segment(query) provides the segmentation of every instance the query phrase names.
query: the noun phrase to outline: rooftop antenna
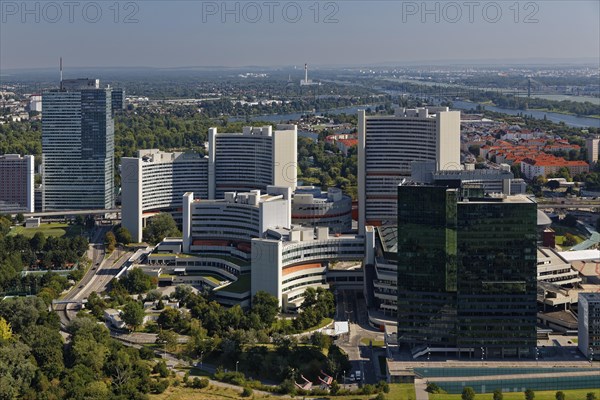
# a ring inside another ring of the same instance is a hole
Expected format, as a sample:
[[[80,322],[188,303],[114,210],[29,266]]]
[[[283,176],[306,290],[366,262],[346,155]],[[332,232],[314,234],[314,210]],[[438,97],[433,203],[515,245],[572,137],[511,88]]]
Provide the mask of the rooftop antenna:
[[[63,66],[62,57],[60,57],[60,90],[63,90]]]

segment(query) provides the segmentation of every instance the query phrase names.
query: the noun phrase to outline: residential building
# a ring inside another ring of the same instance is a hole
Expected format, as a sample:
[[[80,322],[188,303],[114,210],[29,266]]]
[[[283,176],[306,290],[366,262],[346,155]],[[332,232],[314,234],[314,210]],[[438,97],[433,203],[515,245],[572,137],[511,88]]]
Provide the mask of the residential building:
[[[380,115],[367,116],[363,110],[358,111],[358,186],[359,232],[363,232],[366,225],[381,225],[385,223],[395,223],[397,211],[397,185],[411,176],[411,163],[415,161],[435,161],[436,170],[451,170],[460,168],[460,111],[449,111],[447,107],[431,108],[410,109],[398,108],[394,116]]]
[[[47,91],[42,94],[44,107],[42,119],[43,210],[112,209],[115,203],[114,162],[114,123],[112,115],[111,96],[111,88],[100,88],[99,80],[89,79],[62,80],[60,89]]]
[[[600,137],[595,137],[597,138],[591,138],[586,140],[587,156],[587,160],[590,164],[597,163],[599,159],[600,153]]]
[[[8,154],[6,155],[0,155],[0,213],[34,212],[35,203],[34,186],[34,155],[21,156],[16,154]]]
[[[595,292],[593,293],[580,293],[578,305],[578,347],[583,354],[590,360],[600,360],[600,293]]]
[[[583,160],[570,161],[550,155],[540,155],[534,158],[526,158],[521,161],[521,171],[526,178],[531,180],[538,176],[546,177],[549,175],[558,173],[561,168],[566,168],[571,176],[574,176],[585,172],[589,172],[589,164]]]
[[[146,220],[160,212],[169,212],[174,216],[175,220],[181,222],[181,211],[183,194],[187,192],[194,192],[200,199],[208,199],[208,159],[195,152],[162,152],[157,149],[138,150],[138,157],[125,157],[121,159],[122,211],[122,225],[130,231],[134,242],[140,242],[142,238],[142,230]]]
[[[437,186],[409,183],[398,186],[398,342],[413,348],[420,346],[431,346],[487,357],[517,357],[530,356],[536,345],[536,273],[537,206],[534,201],[524,196],[485,196],[481,187],[457,184],[453,185]]]

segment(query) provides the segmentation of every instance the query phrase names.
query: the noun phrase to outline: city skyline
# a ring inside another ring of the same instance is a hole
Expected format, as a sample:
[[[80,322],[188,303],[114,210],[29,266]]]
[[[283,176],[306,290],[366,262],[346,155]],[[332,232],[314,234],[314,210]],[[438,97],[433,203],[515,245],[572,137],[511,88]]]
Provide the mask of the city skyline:
[[[77,3],[79,8],[70,9],[61,4],[53,8],[44,3],[28,2],[3,2],[0,17],[0,70],[54,66],[62,55],[71,67],[170,67],[221,66],[230,67],[276,65],[338,65],[453,62],[482,60],[511,62],[519,60],[597,60],[600,56],[598,16],[600,5],[593,1],[562,2],[425,2],[274,2],[271,8],[260,2],[211,2],[177,1],[165,6],[163,2]]]

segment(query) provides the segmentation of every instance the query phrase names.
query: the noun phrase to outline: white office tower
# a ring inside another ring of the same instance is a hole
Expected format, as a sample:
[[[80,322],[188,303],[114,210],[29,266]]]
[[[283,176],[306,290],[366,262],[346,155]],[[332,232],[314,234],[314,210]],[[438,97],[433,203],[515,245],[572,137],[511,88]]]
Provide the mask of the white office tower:
[[[156,149],[138,150],[138,157],[124,157],[121,161],[122,193],[122,225],[130,231],[134,242],[140,242],[142,238],[143,221],[147,218],[155,215],[160,212],[168,212],[173,214],[176,220],[181,218],[182,197],[185,192],[194,192],[200,198],[207,199],[208,177],[208,159],[197,153],[191,152],[184,153],[180,152],[162,152]]]
[[[597,137],[593,138],[589,138],[586,140],[587,156],[587,160],[590,164],[594,164],[598,162],[600,154],[600,137]]]
[[[381,115],[367,116],[363,110],[358,110],[358,175],[359,233],[364,231],[365,225],[380,225],[390,223],[395,224],[397,215],[397,187],[403,179],[411,177],[411,163],[415,161],[435,161],[437,170],[460,170],[460,111],[451,111],[446,107],[424,108],[410,109],[398,108],[394,116]]]
[[[98,79],[76,79],[61,81],[61,89],[43,92],[42,139],[43,167],[43,193],[42,206],[44,210],[113,209],[115,204],[114,175],[114,123],[112,115],[111,95],[113,91],[109,88],[100,88]]]
[[[209,129],[209,169],[208,173],[209,179],[208,194],[210,199],[222,199],[225,192],[236,191],[265,190],[269,185],[290,187],[293,192],[297,184],[297,125],[278,125],[274,131],[271,126],[255,128],[245,126],[242,133],[218,133],[216,128]]]

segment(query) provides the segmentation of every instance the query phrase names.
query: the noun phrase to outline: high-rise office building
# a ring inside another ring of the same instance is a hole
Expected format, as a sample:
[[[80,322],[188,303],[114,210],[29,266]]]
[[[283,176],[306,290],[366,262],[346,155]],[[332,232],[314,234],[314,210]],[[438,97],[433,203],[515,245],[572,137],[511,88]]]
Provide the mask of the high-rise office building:
[[[402,180],[411,176],[411,163],[415,161],[435,161],[437,170],[451,170],[460,168],[460,111],[449,111],[446,106],[437,108],[397,109],[394,116],[378,115],[366,116],[364,111],[358,110],[358,184],[359,232],[363,232],[366,225],[380,225],[388,223],[395,223],[397,207],[397,186]]]
[[[183,194],[187,192],[193,192],[201,199],[208,199],[208,159],[197,153],[190,152],[186,153],[178,152],[174,153],[162,152],[156,149],[138,150],[138,157],[125,157],[121,159],[122,207],[122,225],[130,231],[134,241],[139,243],[142,239],[143,218],[153,216],[160,212],[171,212],[176,220],[181,220],[181,211]]]
[[[579,293],[578,304],[578,346],[582,353],[589,359],[596,360],[600,360],[600,293]]]
[[[209,147],[208,153],[209,161],[209,188],[208,193],[210,199],[222,199],[225,192],[235,191],[265,190],[269,185],[290,187],[294,191],[297,184],[297,125],[278,125],[274,131],[271,126],[255,128],[251,127],[244,127],[242,133],[218,133],[216,128],[211,128],[208,135]]]
[[[456,187],[422,185],[410,183],[398,186],[398,343],[416,347],[423,345],[477,353],[486,357],[516,357],[529,356],[536,345],[536,287],[537,265],[536,257],[537,209],[535,202],[524,196],[484,196],[481,187],[462,186],[457,182]]]
[[[112,115],[111,96],[111,88],[100,88],[99,80],[91,79],[62,80],[60,89],[43,92],[42,139],[43,167],[43,210],[112,209],[115,203],[114,176],[114,123]]]
[[[16,154],[9,154],[5,155],[0,155],[0,212],[4,213],[25,212],[34,212],[34,156],[28,155],[22,157]]]

